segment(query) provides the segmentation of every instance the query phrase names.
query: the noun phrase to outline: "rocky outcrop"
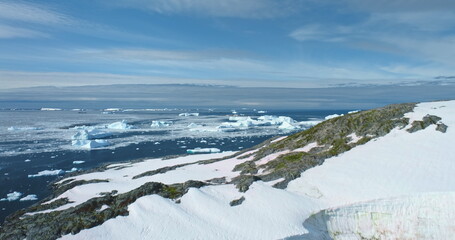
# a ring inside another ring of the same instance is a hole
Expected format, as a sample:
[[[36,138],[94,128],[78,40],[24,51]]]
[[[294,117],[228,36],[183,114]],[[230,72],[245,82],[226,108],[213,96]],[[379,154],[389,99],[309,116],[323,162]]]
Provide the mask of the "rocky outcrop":
[[[115,191],[107,193],[100,197],[93,198],[77,206],[61,211],[54,211],[42,213],[32,213],[35,211],[40,211],[44,209],[31,208],[9,217],[0,230],[0,239],[16,240],[31,239],[56,239],[66,234],[75,234],[84,229],[90,228],[101,224],[107,220],[119,216],[124,216],[129,214],[127,209],[129,204],[133,203],[137,199],[147,195],[156,194],[169,199],[177,199],[185,194],[190,187],[199,188],[208,184],[197,181],[189,181],[179,184],[167,185],[155,182],[149,182],[129,192],[117,195]],[[66,199],[62,199],[63,203],[67,203]],[[28,214],[23,215],[24,212],[33,212]],[[103,206],[107,206],[105,209],[101,210]]]

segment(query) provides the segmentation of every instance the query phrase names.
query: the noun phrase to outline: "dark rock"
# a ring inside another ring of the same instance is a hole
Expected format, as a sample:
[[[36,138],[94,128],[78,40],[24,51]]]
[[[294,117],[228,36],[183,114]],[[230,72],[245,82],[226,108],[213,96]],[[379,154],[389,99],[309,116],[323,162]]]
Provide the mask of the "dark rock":
[[[436,130],[442,132],[442,133],[446,133],[448,126],[442,123],[438,123],[440,124],[437,124]]]
[[[411,128],[407,129],[408,132],[411,133],[422,130],[433,124],[437,124],[441,119],[440,117],[432,115],[427,115],[423,117],[422,121],[413,121],[411,125],[412,125]]]
[[[230,206],[236,206],[242,204],[245,199],[246,198],[242,196],[240,199],[237,199],[230,202]]]

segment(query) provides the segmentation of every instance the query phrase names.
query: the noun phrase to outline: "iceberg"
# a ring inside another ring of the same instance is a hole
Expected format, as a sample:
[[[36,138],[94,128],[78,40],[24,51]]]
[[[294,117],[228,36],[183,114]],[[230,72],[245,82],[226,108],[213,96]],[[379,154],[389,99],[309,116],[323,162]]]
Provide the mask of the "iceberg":
[[[72,136],[72,140],[89,140],[103,138],[108,137],[112,135],[113,134],[109,132],[105,132],[98,129],[92,128],[86,128],[88,129],[81,130]]]
[[[74,168],[74,167],[71,169],[64,172],[69,173],[70,173],[74,172],[78,170],[78,168]]]
[[[37,195],[35,194],[30,194],[20,199],[19,201],[34,201],[38,200]]]
[[[9,202],[17,200],[22,196],[22,193],[15,191],[11,193],[8,193],[6,198],[1,198],[0,201],[11,201]]]
[[[309,121],[302,121],[298,123],[299,126],[305,128],[310,128],[322,122],[323,121],[317,120],[311,120]]]
[[[42,108],[39,110],[44,111],[60,111],[63,109],[57,108]]]
[[[121,130],[131,129],[134,127],[128,124],[127,125],[127,121],[123,120],[119,122],[115,122],[107,125],[106,128],[110,129]]]
[[[12,126],[10,127],[6,130],[11,131],[25,131],[38,130],[42,130],[45,128],[37,127],[20,127]]]
[[[45,170],[41,171],[36,174],[34,174],[28,175],[28,178],[31,178],[45,176],[53,176],[63,174],[66,172],[61,169],[57,169],[59,170]]]
[[[152,121],[151,127],[154,128],[168,127],[174,123],[171,121]]]
[[[178,116],[188,117],[191,116],[199,116],[199,113],[180,113]]]
[[[338,117],[345,115],[343,114],[331,114],[333,115],[329,115],[325,117],[325,120],[327,120]]]
[[[187,153],[195,154],[193,153],[219,153],[220,151],[220,149],[216,148],[197,148],[193,149],[189,149],[188,148]]]
[[[284,122],[277,128],[284,130],[295,130],[300,128],[301,127],[295,126],[293,125],[288,122]]]
[[[106,140],[96,139],[94,140],[74,140],[72,141],[72,145],[79,148],[89,149],[105,147],[111,145],[109,144],[111,143]]]
[[[82,164],[86,162],[84,161],[78,160],[80,161],[73,161],[73,164],[77,165],[78,164]]]
[[[195,123],[191,123],[186,127],[191,128],[200,128],[204,126],[202,125],[200,125]]]

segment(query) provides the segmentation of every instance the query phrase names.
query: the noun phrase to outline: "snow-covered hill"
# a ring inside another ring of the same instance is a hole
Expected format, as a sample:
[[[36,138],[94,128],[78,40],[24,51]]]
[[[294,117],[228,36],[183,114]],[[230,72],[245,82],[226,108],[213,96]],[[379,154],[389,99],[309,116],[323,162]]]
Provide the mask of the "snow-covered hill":
[[[455,234],[455,109],[455,100],[414,104],[392,105],[384,108],[354,113],[330,119],[308,130],[286,137],[268,141],[246,151],[184,156],[165,159],[154,159],[106,166],[95,171],[65,178],[56,183],[54,196],[9,218],[0,230],[0,238],[5,239],[141,239],[451,239]]]

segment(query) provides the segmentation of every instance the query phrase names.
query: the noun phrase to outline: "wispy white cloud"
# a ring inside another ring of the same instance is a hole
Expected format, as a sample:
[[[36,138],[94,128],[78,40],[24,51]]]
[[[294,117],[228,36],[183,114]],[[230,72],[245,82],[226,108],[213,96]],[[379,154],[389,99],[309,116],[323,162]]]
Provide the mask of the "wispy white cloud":
[[[296,0],[247,0],[190,0],[156,0],[152,1],[142,0],[115,0],[108,3],[120,6],[134,7],[162,14],[195,14],[201,16],[228,17],[243,18],[270,18],[284,16],[294,13],[302,7],[302,1]]]
[[[2,1],[0,4],[0,19],[31,23],[36,24],[55,25],[70,24],[74,21],[70,17],[53,10],[42,5],[27,2],[17,1]]]
[[[375,66],[379,69],[389,73],[422,78],[429,78],[439,75],[453,75],[455,71],[455,51],[453,47],[455,43],[455,14],[451,9],[455,9],[455,2],[446,0],[426,1],[422,0],[400,1],[379,0],[374,2],[357,0],[344,0],[343,12],[356,12],[360,11],[367,15],[365,19],[345,25],[329,23],[309,24],[296,29],[288,35],[298,41],[336,42],[350,48],[355,48],[368,51],[379,52],[408,59],[406,61],[396,60],[385,66]]]
[[[44,33],[24,28],[8,26],[9,25],[0,24],[0,39],[22,38],[35,38],[48,37],[48,35]]]

